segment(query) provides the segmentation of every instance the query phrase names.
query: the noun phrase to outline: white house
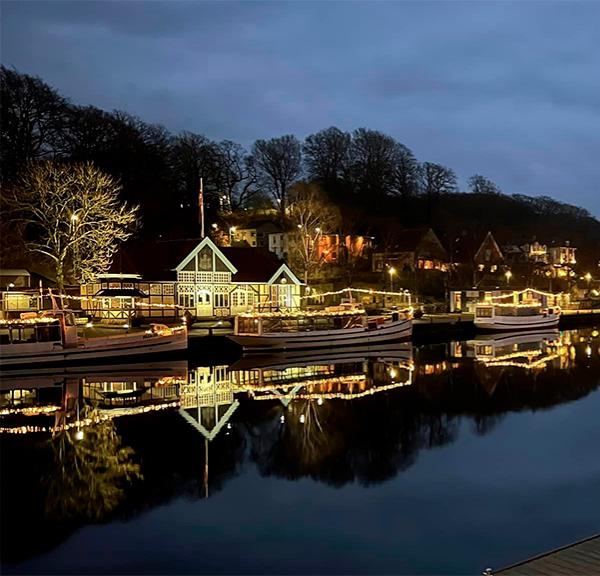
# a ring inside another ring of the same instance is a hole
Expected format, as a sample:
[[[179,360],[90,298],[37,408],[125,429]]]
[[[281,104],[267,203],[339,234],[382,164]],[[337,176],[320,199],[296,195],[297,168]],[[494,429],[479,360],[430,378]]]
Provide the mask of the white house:
[[[246,247],[219,247],[209,238],[199,239],[129,243],[121,248],[104,280],[110,280],[105,286],[100,277],[96,283],[82,286],[81,293],[94,299],[110,297],[109,290],[122,300],[125,295],[121,289],[126,289],[131,292],[131,306],[144,316],[152,318],[181,316],[186,310],[198,317],[228,317],[246,311],[250,308],[267,309],[299,307],[301,302],[302,283],[287,265],[266,249]],[[95,305],[91,299],[89,304],[83,304],[92,313]],[[126,280],[127,286],[118,286],[119,279]]]

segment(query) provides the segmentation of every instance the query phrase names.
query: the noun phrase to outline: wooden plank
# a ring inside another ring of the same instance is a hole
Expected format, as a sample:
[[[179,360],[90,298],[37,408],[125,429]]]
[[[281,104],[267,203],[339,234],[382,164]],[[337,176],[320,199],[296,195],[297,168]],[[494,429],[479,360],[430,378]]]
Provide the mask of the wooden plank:
[[[531,558],[494,572],[495,575],[518,576],[528,575],[537,576],[547,576],[558,575],[563,576],[576,575],[600,574],[600,535],[596,535],[587,539]]]

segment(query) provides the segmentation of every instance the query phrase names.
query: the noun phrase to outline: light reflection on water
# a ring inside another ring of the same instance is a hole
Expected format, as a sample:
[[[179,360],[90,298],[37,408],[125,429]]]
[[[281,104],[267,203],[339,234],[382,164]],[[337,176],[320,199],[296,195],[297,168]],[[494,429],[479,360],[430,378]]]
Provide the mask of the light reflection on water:
[[[197,366],[191,361],[69,369],[69,373],[4,373],[2,381],[2,556],[12,572],[309,572],[478,573],[488,565],[498,567],[599,531],[595,505],[600,495],[599,426],[600,342],[597,331],[589,330],[509,335],[414,348],[409,344],[395,344],[384,350],[346,350],[245,358],[228,365]]]

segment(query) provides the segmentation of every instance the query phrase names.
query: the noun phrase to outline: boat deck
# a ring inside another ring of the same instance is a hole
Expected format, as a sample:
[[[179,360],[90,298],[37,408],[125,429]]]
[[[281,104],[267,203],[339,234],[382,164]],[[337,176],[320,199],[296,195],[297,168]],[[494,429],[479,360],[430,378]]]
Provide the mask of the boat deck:
[[[600,574],[600,533],[582,541],[542,554],[497,571],[491,573],[499,576],[542,576],[583,575]]]

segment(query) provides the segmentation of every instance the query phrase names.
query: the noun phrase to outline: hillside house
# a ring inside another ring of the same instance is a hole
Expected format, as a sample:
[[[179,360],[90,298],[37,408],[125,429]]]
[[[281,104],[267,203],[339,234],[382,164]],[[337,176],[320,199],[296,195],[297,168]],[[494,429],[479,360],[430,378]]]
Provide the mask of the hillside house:
[[[401,230],[398,234],[395,243],[386,250],[374,252],[372,258],[372,270],[379,273],[389,267],[394,267],[400,271],[431,270],[446,271],[448,267],[448,254],[435,233],[431,228]]]

